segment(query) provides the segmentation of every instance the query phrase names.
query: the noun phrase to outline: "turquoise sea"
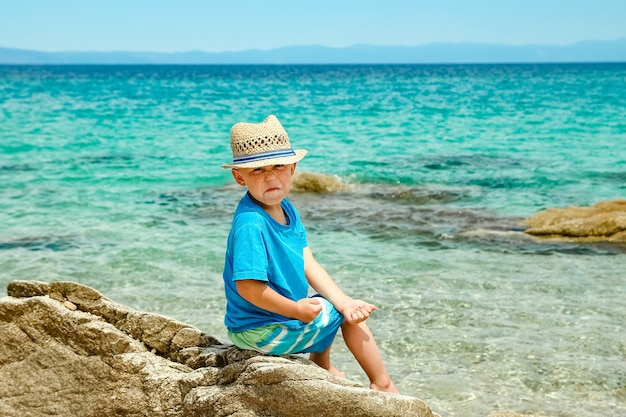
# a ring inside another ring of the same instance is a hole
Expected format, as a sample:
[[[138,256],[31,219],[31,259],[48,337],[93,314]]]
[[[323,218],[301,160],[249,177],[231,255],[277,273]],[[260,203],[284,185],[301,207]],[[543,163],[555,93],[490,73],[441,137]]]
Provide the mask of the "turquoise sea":
[[[369,321],[393,378],[402,393],[418,397],[443,416],[485,416],[498,409],[555,416],[626,416],[626,246],[618,244],[545,242],[521,233],[521,220],[549,207],[587,206],[603,200],[626,198],[626,64],[540,65],[177,66],[0,66],[0,295],[5,295],[9,280],[71,280],[91,286],[112,299],[138,310],[160,313],[187,322],[225,342],[222,264],[232,213],[243,191],[220,166],[230,160],[229,129],[237,121],[257,122],[274,113],[286,127],[294,147],[310,151],[297,170],[334,176],[349,188],[335,193],[293,193],[291,199],[300,210],[314,254],[346,292],[379,306]],[[335,365],[357,382],[367,381],[339,338],[333,348]]]

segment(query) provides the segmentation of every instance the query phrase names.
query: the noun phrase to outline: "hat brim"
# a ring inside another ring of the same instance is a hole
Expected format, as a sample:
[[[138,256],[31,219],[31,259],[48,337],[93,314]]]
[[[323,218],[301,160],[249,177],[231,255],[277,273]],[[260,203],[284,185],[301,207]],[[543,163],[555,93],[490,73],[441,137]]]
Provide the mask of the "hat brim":
[[[307,152],[306,150],[294,150],[295,155],[291,156],[283,157],[271,158],[263,159],[251,162],[241,163],[235,163],[222,165],[221,167],[226,169],[231,168],[257,168],[270,165],[285,165],[295,163],[303,159]]]

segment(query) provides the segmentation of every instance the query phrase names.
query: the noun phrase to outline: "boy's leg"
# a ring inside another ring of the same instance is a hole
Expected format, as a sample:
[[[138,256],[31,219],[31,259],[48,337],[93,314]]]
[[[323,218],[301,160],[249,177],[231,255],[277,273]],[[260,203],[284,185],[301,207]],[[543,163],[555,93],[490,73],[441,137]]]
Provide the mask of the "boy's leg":
[[[327,370],[333,374],[340,377],[345,378],[345,375],[332,365],[330,361],[330,355],[331,345],[327,349],[322,352],[314,352],[310,353],[310,360],[317,364],[319,366]]]
[[[399,392],[391,380],[385,368],[378,348],[371,332],[365,322],[354,324],[343,322],[342,327],[343,337],[347,346],[370,380],[370,388],[376,390],[397,393]]]

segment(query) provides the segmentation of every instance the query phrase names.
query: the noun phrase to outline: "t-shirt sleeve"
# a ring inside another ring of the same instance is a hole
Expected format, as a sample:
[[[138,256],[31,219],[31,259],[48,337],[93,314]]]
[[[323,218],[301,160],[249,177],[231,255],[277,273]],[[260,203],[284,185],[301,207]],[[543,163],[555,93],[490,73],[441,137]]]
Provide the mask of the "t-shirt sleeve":
[[[233,237],[233,280],[253,279],[264,281],[268,281],[268,255],[262,232],[262,228],[256,223],[246,223],[237,228]]]

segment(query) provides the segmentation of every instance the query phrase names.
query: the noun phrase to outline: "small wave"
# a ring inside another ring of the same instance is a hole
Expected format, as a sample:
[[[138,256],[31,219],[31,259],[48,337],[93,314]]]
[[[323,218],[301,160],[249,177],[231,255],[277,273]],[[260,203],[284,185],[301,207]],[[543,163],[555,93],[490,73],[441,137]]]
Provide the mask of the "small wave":
[[[370,197],[378,200],[380,199],[401,204],[417,205],[440,204],[444,204],[462,201],[467,199],[472,196],[469,190],[451,189],[430,189],[423,187],[411,187],[399,186],[397,187],[389,187],[373,189],[370,193]]]
[[[81,161],[88,164],[98,164],[115,165],[127,165],[135,163],[135,158],[131,155],[95,155],[93,156],[87,156],[80,158],[80,162]]]
[[[597,179],[618,184],[626,184],[626,171],[616,172],[610,172],[600,171],[598,172],[594,171],[592,172],[588,172],[584,175],[589,178]]]
[[[0,173],[5,172],[11,173],[18,172],[25,172],[34,171],[37,169],[32,166],[28,164],[14,164],[12,165],[0,165]]]
[[[73,249],[78,247],[76,240],[70,236],[33,236],[31,237],[27,237],[5,241],[0,241],[0,250],[12,250],[21,248],[33,251],[49,250],[54,251],[63,251]]]

